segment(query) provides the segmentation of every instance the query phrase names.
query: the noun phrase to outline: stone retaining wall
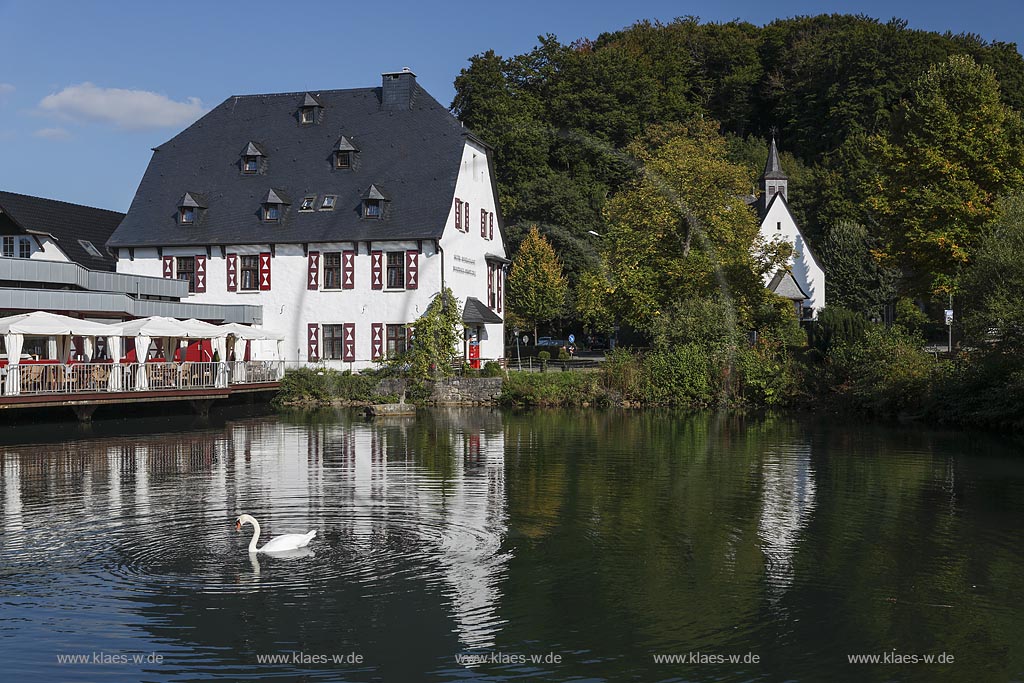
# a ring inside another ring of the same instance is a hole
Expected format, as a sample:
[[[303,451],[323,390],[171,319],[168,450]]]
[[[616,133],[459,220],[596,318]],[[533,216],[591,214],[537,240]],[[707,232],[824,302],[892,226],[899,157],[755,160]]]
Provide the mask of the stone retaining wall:
[[[502,393],[503,378],[457,377],[446,380],[425,383],[432,390],[427,402],[436,405],[466,405],[495,404]],[[384,379],[377,385],[376,394],[381,396],[388,395],[401,396],[404,388],[408,387],[408,379]]]

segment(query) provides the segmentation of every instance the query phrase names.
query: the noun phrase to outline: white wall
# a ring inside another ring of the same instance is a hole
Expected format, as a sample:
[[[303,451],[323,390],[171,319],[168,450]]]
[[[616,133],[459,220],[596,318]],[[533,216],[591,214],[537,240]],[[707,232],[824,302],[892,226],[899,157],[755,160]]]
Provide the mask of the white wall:
[[[789,263],[794,278],[810,298],[806,305],[813,307],[815,318],[820,309],[826,305],[825,292],[825,273],[811,251],[784,201],[776,199],[772,202],[760,228],[760,233],[766,241],[786,241],[793,245],[794,251]],[[772,272],[764,276],[766,285],[776,273]]]
[[[271,268],[271,291],[227,291],[227,264],[219,246],[213,248],[207,262],[207,292],[190,295],[188,302],[262,305],[264,328],[287,335],[282,348],[286,360],[307,361],[307,324],[355,323],[356,361],[351,364],[339,360],[326,362],[330,367],[359,369],[372,366],[372,324],[406,324],[418,318],[441,289],[441,256],[432,241],[424,240],[419,260],[418,290],[371,290],[371,258],[364,243],[359,243],[355,266],[355,288],[350,290],[323,290],[323,252],[352,250],[353,242],[311,243],[308,250],[320,252],[320,288],[314,291],[307,288],[308,260],[301,245],[277,245]],[[487,268],[484,253],[505,254],[496,215],[493,241],[480,237],[480,209],[495,210],[484,150],[469,142],[464,153],[463,162],[441,244],[445,263],[445,283],[462,304],[469,295],[487,303]],[[128,258],[128,249],[120,249],[117,272],[162,277],[162,261],[155,248],[135,248],[133,261]],[[494,359],[503,356],[503,325],[487,325],[482,336],[481,358]],[[470,228],[467,233],[455,230],[454,197],[470,202]],[[373,250],[400,251],[417,248],[417,241],[374,242]],[[268,245],[242,245],[227,247],[226,252],[241,255],[256,255],[270,250]],[[207,253],[203,247],[165,247],[163,256],[193,256]],[[473,155],[477,157],[475,178],[473,174]]]

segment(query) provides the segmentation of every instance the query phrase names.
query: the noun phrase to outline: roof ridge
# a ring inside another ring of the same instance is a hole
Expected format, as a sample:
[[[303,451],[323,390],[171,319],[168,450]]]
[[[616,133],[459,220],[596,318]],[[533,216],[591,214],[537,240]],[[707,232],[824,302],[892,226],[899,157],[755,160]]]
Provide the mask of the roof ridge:
[[[7,196],[17,197],[31,200],[48,202],[81,208],[110,213],[125,215],[124,213],[116,210],[71,202],[68,201],[13,192],[4,190],[0,190],[0,197]]]
[[[289,97],[302,96],[308,94],[316,94],[314,95],[377,90],[381,86],[373,87],[346,88],[336,89],[309,89],[301,91],[286,92],[266,93],[235,94],[228,96],[225,100],[248,98],[285,97]]]

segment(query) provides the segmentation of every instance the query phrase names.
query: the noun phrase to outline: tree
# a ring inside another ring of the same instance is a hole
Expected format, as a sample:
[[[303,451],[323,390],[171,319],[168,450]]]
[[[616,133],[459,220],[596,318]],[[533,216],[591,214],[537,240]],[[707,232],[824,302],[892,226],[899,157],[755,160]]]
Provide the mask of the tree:
[[[882,228],[888,253],[908,274],[911,293],[951,292],[959,271],[968,263],[982,236],[982,226],[994,218],[996,198],[1001,194],[1024,189],[1024,126],[1020,114],[1001,102],[998,82],[993,68],[981,66],[968,56],[956,54],[923,75],[894,113],[889,133],[872,137],[869,144],[876,165],[867,197],[871,215]]]
[[[388,360],[390,364],[402,366],[408,365],[409,374],[416,379],[429,379],[453,375],[453,362],[459,355],[459,346],[462,340],[463,325],[461,315],[461,307],[449,288],[445,288],[442,292],[434,296],[426,310],[411,326],[413,333],[412,343],[407,353],[400,357]]]
[[[875,242],[862,224],[844,220],[830,227],[825,234],[822,244],[823,264],[828,277],[828,291],[829,307],[836,306],[881,319],[883,307],[896,298],[896,282],[898,273],[881,262],[871,245]]]
[[[754,214],[743,198],[750,192],[745,168],[728,161],[726,144],[713,121],[696,120],[683,124],[652,128],[644,139],[628,147],[641,166],[638,178],[608,202],[606,212],[608,227],[605,255],[611,280],[611,304],[622,321],[652,336],[659,327],[658,318],[671,310],[674,303],[689,299],[715,299],[725,304],[723,310],[743,325],[749,325],[766,296],[762,275],[779,267],[788,250],[765,258],[767,245],[758,243],[758,225]]]
[[[1024,351],[1024,249],[1024,197],[1018,196],[1001,201],[998,205],[998,217],[987,229],[977,248],[974,260],[966,271],[961,290],[971,303],[964,316],[963,327],[966,340],[974,346],[987,346],[991,344],[997,349],[1017,353]]]
[[[508,307],[513,314],[534,330],[535,342],[539,324],[551,321],[563,313],[568,292],[568,283],[562,271],[562,266],[550,242],[533,225],[523,241],[513,262],[508,281]]]

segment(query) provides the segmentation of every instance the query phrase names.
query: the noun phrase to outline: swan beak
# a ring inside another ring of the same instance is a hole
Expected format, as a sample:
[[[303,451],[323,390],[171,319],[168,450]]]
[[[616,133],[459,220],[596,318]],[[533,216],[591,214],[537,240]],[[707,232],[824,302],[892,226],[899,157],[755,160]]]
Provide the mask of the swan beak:
[[[241,524],[237,521],[236,520],[235,526],[236,532],[241,530]]]

